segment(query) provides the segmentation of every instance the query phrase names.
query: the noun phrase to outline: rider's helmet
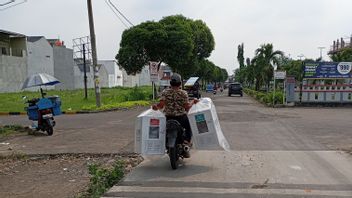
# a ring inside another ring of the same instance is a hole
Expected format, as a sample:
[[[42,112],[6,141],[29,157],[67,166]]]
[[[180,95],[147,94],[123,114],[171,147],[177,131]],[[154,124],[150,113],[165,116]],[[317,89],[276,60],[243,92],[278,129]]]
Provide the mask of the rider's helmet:
[[[173,86],[177,86],[177,87],[181,85],[181,76],[179,74],[175,73],[171,76],[170,83],[170,85]]]

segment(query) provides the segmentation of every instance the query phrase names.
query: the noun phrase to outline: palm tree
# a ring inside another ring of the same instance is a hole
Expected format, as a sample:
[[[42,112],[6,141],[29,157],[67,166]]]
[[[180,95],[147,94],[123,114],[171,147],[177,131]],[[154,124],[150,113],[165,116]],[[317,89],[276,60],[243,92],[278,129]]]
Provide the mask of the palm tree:
[[[282,56],[285,54],[283,52],[278,50],[274,51],[273,46],[272,44],[263,44],[256,50],[255,55],[256,55],[254,59],[255,61],[255,67],[256,73],[255,71],[256,77],[256,89],[257,91],[264,82],[267,87],[267,90],[269,90],[269,84],[272,79],[273,76],[274,66],[275,65],[279,64],[279,60],[280,56]]]

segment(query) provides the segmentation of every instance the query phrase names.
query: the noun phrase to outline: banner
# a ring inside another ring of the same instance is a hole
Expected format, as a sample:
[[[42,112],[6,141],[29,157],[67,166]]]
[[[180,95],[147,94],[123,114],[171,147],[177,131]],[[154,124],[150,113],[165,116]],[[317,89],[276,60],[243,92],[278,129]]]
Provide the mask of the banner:
[[[304,78],[352,78],[352,71],[351,73],[352,67],[352,63],[350,62],[308,62],[304,64]]]

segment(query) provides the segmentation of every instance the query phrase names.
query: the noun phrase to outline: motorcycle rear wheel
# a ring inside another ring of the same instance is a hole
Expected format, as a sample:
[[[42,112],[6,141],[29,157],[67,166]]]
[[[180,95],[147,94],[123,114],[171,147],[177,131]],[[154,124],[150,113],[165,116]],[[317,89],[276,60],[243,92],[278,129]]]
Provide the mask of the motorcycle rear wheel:
[[[46,131],[48,135],[49,136],[53,135],[53,127],[48,127]]]
[[[178,163],[179,159],[178,152],[176,144],[173,148],[169,148],[169,156],[172,169],[174,169],[174,170],[178,168]]]

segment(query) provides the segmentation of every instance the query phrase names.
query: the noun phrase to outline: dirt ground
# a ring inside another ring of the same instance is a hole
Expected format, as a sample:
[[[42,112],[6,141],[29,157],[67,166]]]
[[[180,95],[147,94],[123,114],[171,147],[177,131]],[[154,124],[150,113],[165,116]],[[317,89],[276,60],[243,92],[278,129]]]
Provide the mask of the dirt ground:
[[[90,177],[88,170],[88,164],[101,164],[104,166],[112,165],[116,160],[125,160],[125,171],[128,172],[135,166],[141,162],[142,158],[137,155],[120,155],[116,154],[110,155],[106,154],[102,155],[76,154],[44,155],[39,155],[27,156],[18,154],[0,158],[0,197],[5,198],[15,197],[20,198],[26,198],[33,197],[40,198],[55,197],[59,198],[68,197],[80,197],[85,190],[86,192]]]

